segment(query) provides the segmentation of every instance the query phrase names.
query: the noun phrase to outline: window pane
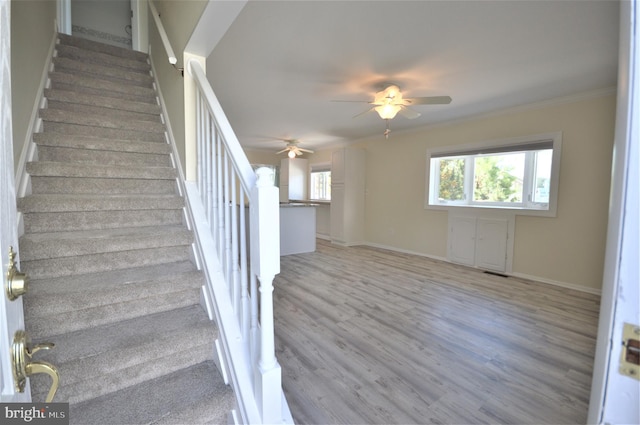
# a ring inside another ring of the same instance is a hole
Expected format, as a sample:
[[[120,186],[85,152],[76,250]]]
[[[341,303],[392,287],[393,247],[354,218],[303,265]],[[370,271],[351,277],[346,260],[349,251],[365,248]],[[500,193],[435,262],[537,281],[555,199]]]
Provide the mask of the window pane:
[[[550,177],[551,175],[552,153],[552,149],[540,151],[536,152],[535,172],[534,179],[535,185],[533,193],[533,202],[538,203],[542,203],[549,204]]]
[[[439,186],[438,197],[439,201],[455,201],[464,200],[464,182],[465,160],[464,158],[455,158],[451,159],[439,159]]]
[[[525,152],[520,153],[482,156],[474,158],[474,183],[473,202],[521,203],[523,200],[523,185],[525,158]]]
[[[310,189],[311,193],[310,195],[310,199],[317,200],[331,200],[331,171],[323,171],[321,172],[312,172],[310,178]]]

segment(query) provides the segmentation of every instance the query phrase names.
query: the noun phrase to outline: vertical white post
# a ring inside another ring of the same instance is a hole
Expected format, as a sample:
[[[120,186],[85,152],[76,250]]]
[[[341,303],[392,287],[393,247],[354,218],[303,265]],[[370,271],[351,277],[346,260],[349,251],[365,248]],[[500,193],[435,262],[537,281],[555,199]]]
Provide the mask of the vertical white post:
[[[240,210],[239,239],[240,237],[240,266],[241,306],[240,304],[241,315],[240,322],[242,335],[245,341],[249,341],[250,312],[249,308],[248,287],[247,253],[246,216],[245,212],[246,204],[246,193],[241,184],[240,187],[240,194],[239,198],[240,202],[239,206]]]
[[[201,200],[204,204],[203,189],[203,173],[202,169],[203,153],[203,148],[204,144],[203,139],[203,124],[202,99],[198,90],[196,96],[196,108],[195,139],[196,157],[191,159],[196,163],[192,167],[193,174],[192,177],[197,181],[197,185]]]
[[[57,0],[56,4],[56,8],[58,24],[58,32],[63,33],[68,35],[72,35],[72,27],[71,4],[71,0]]]
[[[224,241],[223,237],[224,233],[224,203],[223,180],[223,165],[222,161],[223,157],[222,144],[218,137],[216,137],[216,181],[217,185],[216,208],[216,213],[217,223],[213,224],[213,225],[217,226],[216,236],[215,240],[222,267],[224,266],[223,262],[223,245]]]
[[[252,364],[257,364],[258,358],[259,337],[258,330],[258,292],[257,277],[251,269],[250,271],[250,293],[251,297],[250,302],[251,313],[250,324],[250,344],[251,360]]]
[[[197,173],[196,165],[197,161],[195,132],[202,129],[204,114],[208,115],[208,110],[201,100],[196,101],[196,98],[201,99],[200,92],[193,77],[192,64],[198,65],[204,70],[206,70],[206,58],[185,52],[184,53],[184,63],[187,64],[187,72],[184,73],[184,79],[183,83],[184,89],[185,149],[185,179],[188,181],[195,181]],[[147,0],[137,0],[137,3],[141,3],[145,5],[141,10],[141,17],[143,17],[146,25],[147,15]],[[148,43],[146,42],[142,46],[145,50]],[[201,111],[197,111],[196,108],[201,108]],[[195,121],[200,120],[199,124]]]
[[[231,167],[232,172],[231,179],[231,203],[230,207],[232,216],[231,217],[231,264],[231,277],[233,288],[233,296],[232,300],[235,313],[239,323],[241,323],[241,311],[240,307],[241,297],[239,261],[238,218],[240,205],[237,201],[237,177],[235,173],[235,169]]]
[[[256,399],[263,423],[275,424],[283,422],[282,414],[281,385],[281,369],[275,355],[275,347],[273,310],[273,279],[280,271],[279,220],[279,189],[273,186],[272,171],[266,168],[258,168],[257,173],[258,179],[251,193],[251,207],[250,211],[251,229],[251,263],[253,272],[257,275],[260,283],[260,351],[258,363],[254,373],[255,390]]]

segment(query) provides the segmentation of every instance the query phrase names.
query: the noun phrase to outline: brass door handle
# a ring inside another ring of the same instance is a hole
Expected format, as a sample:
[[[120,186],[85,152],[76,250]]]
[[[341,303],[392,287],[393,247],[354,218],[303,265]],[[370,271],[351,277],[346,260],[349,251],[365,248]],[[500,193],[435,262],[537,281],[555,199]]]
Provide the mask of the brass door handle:
[[[45,343],[37,344],[31,347],[28,344],[27,336],[25,331],[20,330],[15,333],[12,348],[12,358],[13,372],[15,387],[18,392],[24,392],[27,377],[34,374],[43,373],[49,375],[52,379],[51,386],[45,401],[47,403],[52,402],[59,385],[59,374],[56,367],[44,361],[35,362],[31,361],[32,356],[38,351],[45,349],[53,349],[54,343]]]
[[[15,264],[15,252],[13,251],[13,247],[9,246],[9,267],[7,273],[6,293],[8,298],[12,301],[23,295],[27,292],[27,288],[29,281],[29,279],[27,275],[18,271]]]

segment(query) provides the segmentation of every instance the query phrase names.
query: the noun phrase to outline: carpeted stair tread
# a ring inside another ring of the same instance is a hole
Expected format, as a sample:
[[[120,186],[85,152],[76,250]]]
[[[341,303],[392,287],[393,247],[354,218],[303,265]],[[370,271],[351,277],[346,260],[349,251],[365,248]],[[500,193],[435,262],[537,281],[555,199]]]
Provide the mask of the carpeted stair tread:
[[[162,124],[161,118],[159,114],[150,114],[137,112],[133,111],[116,109],[109,107],[76,103],[72,101],[59,101],[51,98],[47,103],[47,109],[60,111],[64,111],[68,114],[79,112],[82,115],[97,115],[104,118],[115,119],[126,121],[147,121]]]
[[[112,56],[120,57],[132,60],[146,63],[148,58],[147,54],[130,49],[120,47],[106,44],[82,38],[59,33],[58,36],[58,46],[62,45],[67,46],[72,46],[97,53],[103,53]]]
[[[193,242],[193,234],[183,226],[152,226],[148,227],[125,227],[114,229],[108,229],[77,231],[24,234],[20,239],[21,258],[25,261],[59,258],[112,252],[117,251],[128,251],[140,249],[188,245]]]
[[[85,88],[99,91],[94,93],[111,97],[116,93],[121,93],[129,95],[129,99],[144,102],[155,102],[156,95],[153,88],[126,85],[96,77],[91,77],[60,72],[55,72],[49,73],[49,78],[51,82],[51,88],[58,89],[65,89],[72,86],[74,91],[83,92]]]
[[[77,308],[86,308],[105,304],[103,300],[98,300],[96,294],[115,292],[110,300],[117,302],[133,297],[131,292],[142,293],[151,286],[156,285],[158,293],[168,293],[183,285],[193,288],[198,288],[204,283],[202,274],[190,261],[183,261],[151,266],[108,271],[108,272],[69,276],[49,279],[32,279],[29,284],[29,292],[24,296],[25,307],[32,305],[39,308],[26,308],[28,318],[52,314],[65,310],[69,307],[64,304],[74,304],[68,298],[76,296],[86,299]],[[49,299],[50,296],[58,301],[46,304],[39,302]]]
[[[127,140],[145,142],[167,143],[164,133],[154,132],[150,132],[142,130],[135,130],[123,128],[113,128],[101,126],[93,126],[81,124],[75,124],[67,122],[43,119],[43,127],[45,132],[65,133],[70,135],[85,136],[92,136],[100,138],[109,138],[117,140]]]
[[[120,67],[116,67],[99,63],[92,63],[72,58],[58,57],[54,57],[52,61],[54,65],[54,70],[71,74],[99,76],[100,78],[124,84],[139,85],[143,87],[151,87],[153,80],[152,76],[148,73],[140,72],[136,70],[130,70]]]
[[[154,209],[149,210],[98,211],[80,212],[27,213],[23,215],[25,233],[54,232],[62,232],[76,230],[90,230],[120,228],[125,223],[129,226],[162,226],[179,225],[184,223],[182,209]]]
[[[37,194],[18,199],[18,210],[24,213],[35,212],[99,211],[112,210],[142,210],[165,209],[175,209],[184,207],[184,199],[178,195],[150,194],[115,194],[111,195],[87,194]]]
[[[154,167],[169,167],[172,165],[170,156],[167,154],[156,154],[131,152],[105,151],[90,149],[51,146],[43,145],[38,148],[39,159],[43,161],[56,162],[62,162],[67,161],[77,163],[109,165],[149,166]]]
[[[143,298],[132,299],[99,306],[72,310],[63,314],[53,314],[46,316],[31,317],[27,323],[26,328],[32,338],[47,338],[51,336],[117,322],[142,316],[170,310],[195,304],[199,298],[199,288],[185,288],[167,293],[150,293]]]
[[[85,97],[88,96],[97,98],[91,103],[100,104],[105,99],[112,104],[115,101],[120,100],[137,104],[146,104],[152,106],[159,106],[158,100],[157,96],[152,98],[148,95],[144,95],[142,96],[124,91],[120,92],[115,92],[89,86],[79,86],[72,83],[66,82],[61,78],[57,78],[57,81],[51,81],[51,87],[45,91],[45,95],[50,90],[61,92],[73,93],[76,95]]]
[[[52,278],[78,274],[95,273],[128,268],[162,264],[169,262],[191,260],[191,246],[186,244],[181,246],[173,246],[94,254],[70,257],[25,261],[21,261],[22,271],[27,272],[31,279],[39,279]]]
[[[54,343],[55,347],[38,357],[45,361],[55,364],[64,380],[60,387],[58,400],[70,400],[77,401],[95,397],[139,383],[139,377],[146,379],[153,379],[165,373],[164,367],[174,368],[175,357],[188,355],[192,351],[195,362],[212,359],[214,342],[218,334],[216,326],[209,319],[201,306],[194,304],[161,312],[148,314],[134,318],[58,335],[47,336],[45,341]],[[32,393],[46,393],[46,381],[33,383]],[[144,373],[124,374],[138,368]],[[157,366],[164,362],[162,369]],[[89,390],[93,394],[83,394]]]
[[[45,89],[44,95],[49,101],[53,100],[65,102],[72,102],[78,104],[98,106],[108,108],[117,109],[123,111],[129,111],[153,115],[160,115],[161,109],[159,105],[155,102],[139,102],[106,95],[101,96],[97,96],[81,92],[70,90]]]
[[[194,425],[198,424],[207,425],[216,425],[229,423],[229,416],[231,411],[236,409],[235,398],[231,389],[223,384],[220,378],[214,375],[209,380],[210,383],[214,376],[217,382],[216,388],[212,388],[207,395],[200,394],[198,400],[184,402],[181,406],[176,403],[177,408],[161,419],[153,422],[153,425],[176,425],[185,424]],[[214,391],[217,387],[221,391]]]
[[[81,60],[90,63],[109,65],[115,68],[121,68],[124,70],[136,70],[140,72],[147,72],[152,68],[148,62],[140,60],[120,57],[106,53],[96,52],[86,49],[60,43],[55,48],[57,57],[61,57]]]
[[[166,167],[145,167],[123,166],[114,166],[96,165],[38,161],[27,163],[27,172],[32,175],[39,176],[75,177],[82,178],[88,177],[99,178],[126,179],[159,179],[172,180],[177,177],[177,173],[175,169]]]
[[[123,140],[116,140],[89,136],[73,135],[69,135],[52,132],[34,133],[33,138],[34,142],[39,146],[49,146],[106,151],[137,153],[160,154],[171,154],[171,145],[158,143]]]
[[[120,391],[103,397],[72,406],[70,410],[70,424],[201,424],[206,423],[225,424],[228,420],[227,415],[235,406],[234,397],[229,387],[225,385],[215,368],[213,362],[208,361],[196,364],[188,368]],[[121,406],[130,406],[122,410]]]
[[[42,119],[48,121],[58,122],[95,127],[101,127],[139,131],[153,133],[164,134],[165,128],[161,122],[155,122],[135,120],[123,120],[113,116],[90,112],[74,111],[69,114],[66,110],[48,109],[41,109],[39,114]]]
[[[212,335],[205,335],[204,342],[213,342],[217,334],[214,324],[209,319],[206,313],[198,303],[192,305],[174,309],[163,312],[144,315],[130,319],[93,327],[93,330],[84,330],[50,336],[51,340],[59,349],[50,350],[40,358],[61,366],[76,360],[99,356],[114,351],[121,351],[137,345],[148,344],[165,339],[181,338],[175,335],[192,326],[199,329],[205,329]],[[199,341],[194,343],[185,338],[184,344],[185,348],[191,345],[201,345]],[[77,377],[68,381],[82,380],[81,375],[71,374]],[[34,344],[39,341],[33,338]],[[74,350],[68,349],[73,345]],[[130,366],[124,363],[124,367]]]
[[[159,194],[168,195],[177,193],[175,181],[169,180],[129,179],[119,179],[116,186],[110,179],[102,178],[75,178],[48,176],[32,176],[31,181],[33,194],[89,194],[115,195],[117,194],[144,195]]]

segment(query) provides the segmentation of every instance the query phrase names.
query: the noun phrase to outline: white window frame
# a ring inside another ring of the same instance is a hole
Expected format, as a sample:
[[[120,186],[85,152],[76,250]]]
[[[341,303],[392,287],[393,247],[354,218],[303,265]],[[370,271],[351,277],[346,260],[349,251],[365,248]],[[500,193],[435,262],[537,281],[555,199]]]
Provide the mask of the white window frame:
[[[325,203],[329,203],[331,200],[331,198],[327,199],[319,199],[311,197],[313,193],[312,186],[312,174],[314,173],[327,172],[331,173],[331,163],[324,163],[320,164],[313,164],[310,166],[309,179],[309,196],[311,201]],[[330,184],[329,189],[330,191]]]
[[[479,142],[470,144],[428,149],[426,157],[426,179],[424,208],[438,210],[454,210],[462,208],[475,208],[503,210],[513,211],[520,215],[527,215],[555,217],[557,213],[557,202],[561,156],[562,132],[555,132],[505,139]],[[432,177],[431,163],[432,157],[464,157],[481,154],[486,151],[496,150],[507,153],[509,148],[513,147],[513,151],[522,151],[523,146],[536,144],[542,142],[551,142],[553,152],[552,157],[548,208],[545,208],[546,204],[532,202],[533,196],[531,179],[535,173],[535,161],[533,155],[527,155],[525,167],[523,197],[522,203],[505,203],[479,202],[467,199],[469,194],[473,195],[473,167],[470,160],[465,162],[465,200],[440,202],[435,198],[439,185],[439,173],[434,172]]]

